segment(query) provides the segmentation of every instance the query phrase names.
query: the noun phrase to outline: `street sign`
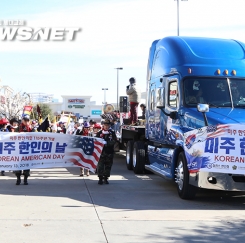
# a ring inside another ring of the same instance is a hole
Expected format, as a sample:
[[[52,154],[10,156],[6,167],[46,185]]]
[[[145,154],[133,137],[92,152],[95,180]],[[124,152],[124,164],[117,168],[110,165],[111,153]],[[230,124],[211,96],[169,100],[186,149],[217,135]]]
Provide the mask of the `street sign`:
[[[101,115],[102,113],[102,111],[100,110],[92,110],[91,113],[92,111],[92,115]]]

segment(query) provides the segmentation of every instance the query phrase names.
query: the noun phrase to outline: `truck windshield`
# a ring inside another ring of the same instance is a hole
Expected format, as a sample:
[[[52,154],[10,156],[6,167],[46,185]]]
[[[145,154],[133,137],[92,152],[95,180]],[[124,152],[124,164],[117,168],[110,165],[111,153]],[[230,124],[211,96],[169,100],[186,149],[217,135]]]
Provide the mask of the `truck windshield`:
[[[220,107],[245,108],[245,79],[223,78],[225,79],[211,78],[201,78],[186,78],[184,81],[184,104],[189,107],[196,107],[197,103],[203,103],[208,104],[212,107]]]

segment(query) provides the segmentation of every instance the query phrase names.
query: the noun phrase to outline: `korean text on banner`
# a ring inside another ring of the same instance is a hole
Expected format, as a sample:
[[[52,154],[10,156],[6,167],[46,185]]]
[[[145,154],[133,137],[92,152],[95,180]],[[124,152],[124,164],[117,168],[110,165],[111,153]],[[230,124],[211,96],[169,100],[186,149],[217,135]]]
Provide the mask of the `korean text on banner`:
[[[213,125],[205,127],[188,132],[184,134],[184,145],[185,153],[187,160],[187,165],[190,173],[194,173],[200,171],[214,172],[236,174],[245,174],[245,125],[235,124],[222,124],[220,125]]]
[[[31,133],[0,133],[0,170],[23,170],[35,168],[71,167],[75,166],[84,167],[93,172],[95,171],[104,145],[104,140],[97,138],[81,136],[73,136],[65,134],[38,132],[33,132]]]

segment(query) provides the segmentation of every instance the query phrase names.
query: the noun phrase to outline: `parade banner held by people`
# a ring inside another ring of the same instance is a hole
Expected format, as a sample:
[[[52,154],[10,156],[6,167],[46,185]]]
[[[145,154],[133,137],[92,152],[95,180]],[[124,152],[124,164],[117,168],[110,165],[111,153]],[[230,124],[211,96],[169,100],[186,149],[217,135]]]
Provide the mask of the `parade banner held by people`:
[[[0,135],[1,139],[0,144],[0,170],[10,170],[14,171],[19,170],[26,170],[34,168],[43,168],[66,167],[74,167],[72,166],[84,167],[93,172],[95,171],[104,145],[103,139],[91,137],[79,136],[75,135],[73,136],[65,134],[35,132],[31,132],[11,133],[1,132]]]

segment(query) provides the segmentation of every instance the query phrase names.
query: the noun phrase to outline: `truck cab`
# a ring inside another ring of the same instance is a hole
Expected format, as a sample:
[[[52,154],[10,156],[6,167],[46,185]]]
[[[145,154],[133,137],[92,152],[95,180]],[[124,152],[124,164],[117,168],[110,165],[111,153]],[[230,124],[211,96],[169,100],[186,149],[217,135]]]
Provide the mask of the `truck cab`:
[[[141,173],[143,168],[168,179],[175,180],[179,196],[184,199],[194,198],[197,188],[201,188],[232,191],[245,191],[245,175],[235,175],[222,173],[204,172],[190,172],[188,168],[190,161],[186,158],[183,146],[185,133],[194,129],[198,129],[209,125],[226,124],[245,124],[245,45],[239,41],[213,38],[185,37],[173,36],[154,41],[150,48],[147,71],[147,94],[146,115],[145,136],[144,140],[131,142],[131,146],[135,146],[132,154],[133,168],[136,173]],[[196,139],[193,135],[185,143],[190,144]]]

